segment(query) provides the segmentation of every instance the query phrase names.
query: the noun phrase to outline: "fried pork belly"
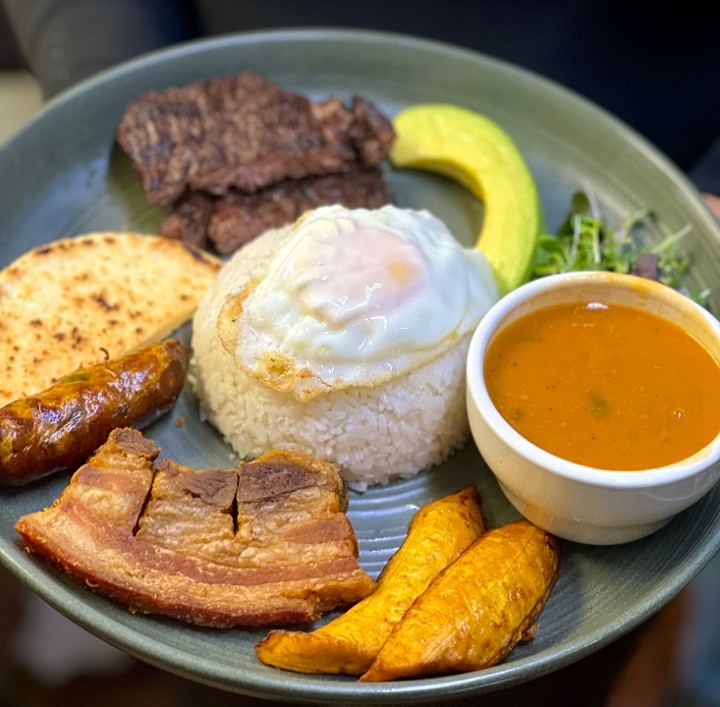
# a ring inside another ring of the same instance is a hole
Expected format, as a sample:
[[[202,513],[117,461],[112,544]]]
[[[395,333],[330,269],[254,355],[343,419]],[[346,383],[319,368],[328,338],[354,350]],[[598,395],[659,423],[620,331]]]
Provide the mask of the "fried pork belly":
[[[345,514],[348,499],[335,466],[295,452],[275,451],[235,469],[194,470],[167,459],[156,462],[160,449],[138,431],[125,428],[114,431],[92,458],[74,474],[70,484],[51,507],[22,517],[15,525],[27,548],[100,593],[127,605],[131,611],[161,614],[193,624],[218,628],[303,623],[313,621],[330,609],[359,601],[373,591],[374,581],[359,567],[357,539]]]

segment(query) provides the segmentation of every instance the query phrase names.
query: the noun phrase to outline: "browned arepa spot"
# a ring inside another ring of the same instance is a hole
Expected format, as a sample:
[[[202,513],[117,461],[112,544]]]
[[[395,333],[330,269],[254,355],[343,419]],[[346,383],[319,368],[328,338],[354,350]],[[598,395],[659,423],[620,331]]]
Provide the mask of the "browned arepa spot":
[[[193,624],[221,628],[310,622],[332,608],[357,602],[373,591],[374,581],[359,567],[357,539],[345,513],[347,502],[344,487],[335,466],[300,453],[275,451],[235,469],[195,470],[168,459],[156,463],[160,449],[136,430],[119,429],[73,477],[67,488],[50,508],[21,517],[16,526],[27,548],[88,585],[91,589],[127,605],[131,611],[161,614]]]

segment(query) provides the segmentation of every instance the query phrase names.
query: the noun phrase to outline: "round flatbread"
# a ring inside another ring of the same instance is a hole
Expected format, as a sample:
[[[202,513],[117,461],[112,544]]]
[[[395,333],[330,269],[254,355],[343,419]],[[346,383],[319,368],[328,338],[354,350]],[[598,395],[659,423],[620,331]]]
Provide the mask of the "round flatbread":
[[[220,260],[179,240],[130,232],[99,232],[58,240],[27,252],[0,272],[0,405],[47,388],[63,376],[78,368],[102,361],[106,356],[117,358],[151,341],[165,337],[191,318],[200,297],[214,281],[221,266]]]

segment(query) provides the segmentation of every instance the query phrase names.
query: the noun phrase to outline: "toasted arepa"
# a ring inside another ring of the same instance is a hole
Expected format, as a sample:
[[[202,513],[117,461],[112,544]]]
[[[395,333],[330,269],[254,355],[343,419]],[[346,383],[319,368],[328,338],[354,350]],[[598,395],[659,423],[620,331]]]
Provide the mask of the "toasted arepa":
[[[110,358],[120,357],[151,341],[163,338],[190,319],[200,298],[216,277],[221,260],[172,238],[128,232],[99,232],[54,241],[29,251],[0,271],[0,405],[45,389],[73,370]]]

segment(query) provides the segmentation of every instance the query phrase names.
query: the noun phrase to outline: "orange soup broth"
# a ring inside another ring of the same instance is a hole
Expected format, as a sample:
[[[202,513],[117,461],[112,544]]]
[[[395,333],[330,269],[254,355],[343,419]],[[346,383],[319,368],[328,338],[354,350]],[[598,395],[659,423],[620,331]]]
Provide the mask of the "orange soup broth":
[[[633,306],[574,303],[549,306],[528,314],[509,324],[490,342],[483,368],[490,398],[508,423],[533,444],[562,458],[596,468],[611,470],[642,470],[669,464],[689,457],[710,442],[720,431],[720,368],[716,359],[693,337],[675,323]]]

